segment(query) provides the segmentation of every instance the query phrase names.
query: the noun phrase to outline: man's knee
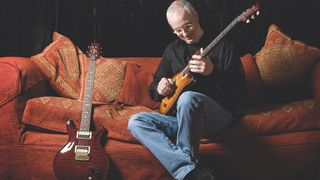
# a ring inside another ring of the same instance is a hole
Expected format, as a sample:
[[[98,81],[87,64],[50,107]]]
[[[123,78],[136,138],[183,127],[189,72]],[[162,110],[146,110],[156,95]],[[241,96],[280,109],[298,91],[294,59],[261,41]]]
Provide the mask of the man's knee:
[[[143,118],[145,115],[145,113],[141,112],[143,113],[138,113],[131,116],[128,122],[128,130],[130,131],[134,131],[141,123],[142,116]]]
[[[187,106],[193,107],[197,107],[200,102],[199,98],[198,97],[199,95],[200,94],[192,91],[187,91],[183,93],[182,93],[179,98],[177,102],[177,106],[180,107],[180,106],[183,107],[189,107]]]
[[[141,112],[136,114],[135,114],[130,117],[128,124],[128,130],[130,130],[131,131],[136,129],[141,126],[145,123],[145,119],[149,119],[148,118],[149,113],[147,112]]]

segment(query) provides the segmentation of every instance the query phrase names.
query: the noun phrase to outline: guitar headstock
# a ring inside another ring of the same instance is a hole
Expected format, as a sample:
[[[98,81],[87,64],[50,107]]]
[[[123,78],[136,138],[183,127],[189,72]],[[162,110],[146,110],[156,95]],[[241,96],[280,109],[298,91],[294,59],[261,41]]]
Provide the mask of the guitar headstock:
[[[250,19],[256,19],[254,18],[260,14],[260,4],[258,3],[254,5],[250,8],[249,8],[245,11],[238,17],[240,21],[247,22],[245,23],[250,23]]]
[[[88,51],[87,52],[88,57],[90,57],[90,60],[95,60],[99,58],[100,56],[100,48],[101,50],[100,44],[96,42],[92,42],[88,47]]]

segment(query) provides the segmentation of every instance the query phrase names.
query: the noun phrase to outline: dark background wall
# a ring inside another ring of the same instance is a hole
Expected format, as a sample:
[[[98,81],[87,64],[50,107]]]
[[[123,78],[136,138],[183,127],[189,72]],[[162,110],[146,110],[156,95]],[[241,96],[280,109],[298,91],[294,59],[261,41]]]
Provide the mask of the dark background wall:
[[[165,17],[165,10],[173,0],[58,0],[1,0],[0,5],[0,56],[23,56],[27,57],[38,53],[51,42],[52,32],[56,31],[67,36],[84,51],[89,43],[96,37],[103,47],[103,56],[110,57],[147,56],[161,56],[166,45],[175,38],[167,24]],[[300,40],[314,46],[320,47],[320,17],[319,12],[320,0],[261,0],[261,16],[250,24],[240,24],[228,35],[237,42],[243,55],[248,52],[255,53],[260,49],[264,41],[268,26],[273,23],[277,24],[281,30],[294,39]],[[217,34],[237,16],[257,2],[256,0],[191,0],[199,11],[201,22],[205,28]],[[93,2],[95,3],[97,17],[93,19]],[[95,32],[93,26],[96,21]]]

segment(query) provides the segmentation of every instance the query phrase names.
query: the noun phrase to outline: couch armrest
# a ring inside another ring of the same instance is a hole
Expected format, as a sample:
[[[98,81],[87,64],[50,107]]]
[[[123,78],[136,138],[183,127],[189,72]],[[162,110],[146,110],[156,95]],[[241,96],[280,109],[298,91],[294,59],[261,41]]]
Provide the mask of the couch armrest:
[[[20,138],[21,133],[23,130],[24,126],[21,121],[22,114],[25,107],[26,101],[31,98],[36,97],[42,96],[48,93],[48,84],[44,78],[43,74],[39,70],[35,64],[29,58],[15,57],[0,57],[0,113],[1,114],[0,121],[0,144],[7,144],[18,143]]]

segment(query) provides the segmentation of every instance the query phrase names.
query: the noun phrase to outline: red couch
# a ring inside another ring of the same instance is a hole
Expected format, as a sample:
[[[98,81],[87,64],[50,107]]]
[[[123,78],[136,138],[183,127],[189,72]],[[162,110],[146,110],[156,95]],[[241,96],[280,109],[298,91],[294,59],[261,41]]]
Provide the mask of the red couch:
[[[240,58],[244,67],[247,91],[238,109],[239,119],[224,131],[208,139],[203,139],[200,147],[201,157],[200,162],[202,166],[212,168],[217,177],[224,180],[232,179],[261,180],[285,180],[302,179],[315,180],[320,178],[320,50],[315,47],[311,47],[301,42],[292,40],[273,25],[269,30],[264,47],[254,56],[248,54]],[[67,120],[72,119],[79,128],[83,95],[83,83],[86,76],[86,58],[76,46],[66,37],[55,33],[52,43],[40,54],[30,58],[14,57],[0,57],[0,179],[56,179],[53,170],[53,159],[58,150],[68,141],[65,126]],[[108,179],[172,179],[167,172],[148,150],[136,141],[127,130],[127,121],[131,114],[142,111],[157,111],[158,103],[152,101],[147,95],[148,86],[152,80],[152,76],[161,58],[136,58],[100,58],[97,62],[97,69],[93,101],[93,121],[96,127],[102,126],[108,131],[104,137],[104,147],[110,158],[110,166]]]

